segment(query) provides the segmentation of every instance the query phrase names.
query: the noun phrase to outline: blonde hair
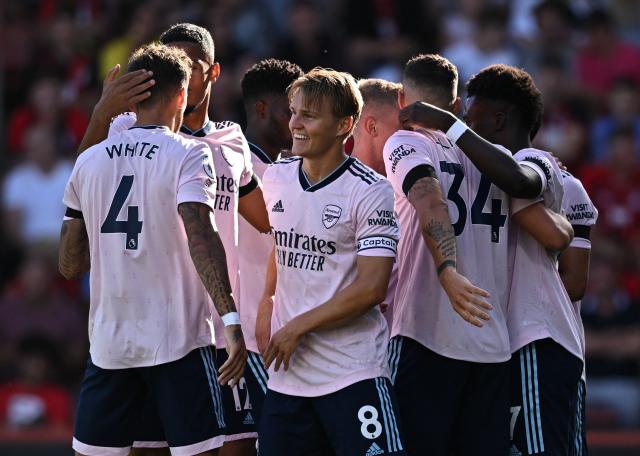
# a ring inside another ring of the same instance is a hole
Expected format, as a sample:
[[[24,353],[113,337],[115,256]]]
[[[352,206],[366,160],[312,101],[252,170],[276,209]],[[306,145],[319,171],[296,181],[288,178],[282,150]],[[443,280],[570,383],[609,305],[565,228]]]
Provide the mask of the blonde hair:
[[[317,107],[326,101],[330,104],[332,112],[337,118],[352,117],[354,126],[360,116],[364,102],[355,80],[351,74],[323,68],[317,67],[295,80],[289,87],[287,92],[289,100],[299,91],[303,94],[308,105]]]
[[[365,105],[377,104],[380,105],[387,105],[396,107],[398,103],[398,95],[402,88],[401,84],[392,82],[382,79],[373,79],[363,79],[359,80],[358,85],[360,91]]]

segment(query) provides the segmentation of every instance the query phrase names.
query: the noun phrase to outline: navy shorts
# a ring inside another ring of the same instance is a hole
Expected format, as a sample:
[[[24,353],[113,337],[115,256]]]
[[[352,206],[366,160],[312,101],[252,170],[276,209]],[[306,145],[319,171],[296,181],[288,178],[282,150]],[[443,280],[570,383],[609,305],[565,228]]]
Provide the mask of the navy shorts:
[[[258,426],[267,389],[268,374],[263,364],[262,358],[259,354],[249,351],[246,368],[243,376],[234,388],[227,386],[222,386],[222,397],[225,420],[227,426],[226,433],[226,441],[238,440],[258,437]],[[229,358],[225,349],[218,349],[216,363],[218,369]]]
[[[260,456],[323,456],[329,454],[337,456],[349,456],[402,455],[406,454],[401,441],[396,402],[388,379],[381,377],[358,382],[333,393],[317,397],[292,396],[268,390],[266,396],[260,425],[259,452]]]
[[[514,353],[511,362],[512,380],[511,405],[512,455],[572,455],[576,446],[576,420],[578,393],[583,364],[581,360],[570,353],[559,344],[550,339],[543,339],[531,343]]]
[[[413,455],[446,456],[456,455],[465,456],[507,455],[509,447],[509,383],[510,365],[508,361],[501,363],[476,363],[448,358],[435,353],[413,339],[398,336],[391,339],[388,352],[391,371],[391,376],[399,407],[407,453]]]
[[[588,450],[586,436],[586,416],[585,412],[586,396],[586,387],[585,382],[581,379],[578,386],[578,391],[576,405],[576,413],[575,436],[574,440],[575,446],[574,456],[588,456]]]
[[[139,438],[139,423],[144,422],[148,407],[153,407],[157,421],[162,432],[162,439],[167,441],[174,455],[192,455],[220,447],[224,441],[224,422],[221,395],[213,362],[214,347],[203,347],[192,351],[179,360],[154,366],[125,369],[103,369],[95,366],[89,357],[78,400],[73,448],[83,454],[109,453],[127,455],[134,441]]]

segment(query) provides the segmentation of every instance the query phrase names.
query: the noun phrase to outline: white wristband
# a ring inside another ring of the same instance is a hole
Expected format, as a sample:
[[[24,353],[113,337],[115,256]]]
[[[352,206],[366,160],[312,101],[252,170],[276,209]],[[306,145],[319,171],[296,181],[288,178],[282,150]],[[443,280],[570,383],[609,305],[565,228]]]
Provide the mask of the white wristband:
[[[449,128],[445,134],[447,138],[455,144],[460,137],[464,132],[468,130],[468,126],[463,122],[461,120],[457,119],[455,123]]]
[[[224,326],[236,325],[240,325],[240,318],[238,312],[231,312],[222,316],[221,318],[224,324]]]

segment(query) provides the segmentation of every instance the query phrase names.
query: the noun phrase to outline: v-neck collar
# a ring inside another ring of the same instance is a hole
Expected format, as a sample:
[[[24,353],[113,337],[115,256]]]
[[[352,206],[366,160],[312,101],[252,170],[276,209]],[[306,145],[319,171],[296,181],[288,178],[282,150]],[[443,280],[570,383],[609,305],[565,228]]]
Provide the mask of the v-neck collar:
[[[332,182],[339,178],[351,165],[354,161],[354,157],[347,157],[341,164],[328,175],[318,182],[314,184],[311,184],[303,170],[302,164],[304,160],[300,160],[299,167],[299,182],[303,190],[309,192],[313,192],[327,186]]]
[[[202,137],[206,136],[215,129],[214,121],[208,120],[202,127],[194,131],[190,129],[190,128],[183,124],[180,128],[180,132],[193,136],[198,137]]]

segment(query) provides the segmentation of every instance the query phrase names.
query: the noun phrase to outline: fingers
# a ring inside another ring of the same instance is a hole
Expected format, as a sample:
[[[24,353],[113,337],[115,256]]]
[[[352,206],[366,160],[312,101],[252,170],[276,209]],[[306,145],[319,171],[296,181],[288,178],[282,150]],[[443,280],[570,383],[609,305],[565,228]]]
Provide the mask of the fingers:
[[[272,363],[275,357],[275,348],[272,343],[269,343],[265,352],[263,356],[265,368],[268,369]]]
[[[485,290],[475,286],[471,286],[470,288],[470,292],[476,295],[481,296],[486,298],[490,298],[490,293]]]
[[[231,351],[227,360],[219,369],[219,378],[218,380],[220,384],[232,386],[236,385],[244,373],[246,359],[247,355],[245,350],[241,350],[240,352],[234,353]]]
[[[129,99],[129,101],[131,105],[135,105],[148,98],[151,96],[151,92],[147,91],[135,96],[134,96]]]
[[[105,83],[113,81],[116,77],[120,70],[120,64],[116,64],[107,74],[105,77],[104,82]]]
[[[150,79],[153,73],[145,70],[141,70],[142,72],[129,79],[125,80],[119,80],[119,82],[122,86],[122,91],[126,94],[124,95],[130,97],[136,95],[148,89],[155,84],[155,80]]]
[[[484,327],[481,319],[473,314],[473,313],[462,306],[456,306],[455,310],[456,310],[463,319],[469,323],[477,327]]]

